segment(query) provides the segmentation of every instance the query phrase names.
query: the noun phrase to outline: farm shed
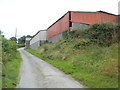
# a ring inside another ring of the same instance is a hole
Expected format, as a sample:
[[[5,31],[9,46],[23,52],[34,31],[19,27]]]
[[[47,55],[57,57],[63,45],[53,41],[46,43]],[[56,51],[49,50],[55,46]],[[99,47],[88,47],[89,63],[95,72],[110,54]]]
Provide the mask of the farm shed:
[[[41,30],[37,32],[30,41],[30,48],[36,50],[38,50],[38,47],[45,43],[45,42],[47,39],[47,30]]]
[[[117,15],[116,15],[102,11],[93,12],[89,12],[73,11],[69,11],[59,19],[49,27],[48,26],[47,32],[48,30],[47,35],[49,43],[50,42],[55,42],[63,38],[62,36],[62,32],[69,30],[72,30],[82,28],[92,24],[96,24],[95,23],[103,21],[103,22],[106,21],[112,21],[113,23],[117,23],[117,18],[116,20]]]
[[[26,48],[30,48],[30,39],[32,39],[27,37],[25,40],[25,46]]]

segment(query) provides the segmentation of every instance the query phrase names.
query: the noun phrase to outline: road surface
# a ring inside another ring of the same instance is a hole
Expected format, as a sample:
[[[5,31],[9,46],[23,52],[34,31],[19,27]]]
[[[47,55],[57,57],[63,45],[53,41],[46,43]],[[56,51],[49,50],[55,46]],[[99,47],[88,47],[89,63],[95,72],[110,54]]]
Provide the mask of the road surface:
[[[23,60],[21,64],[19,79],[19,83],[16,88],[83,88],[83,87],[80,83],[76,81],[72,78],[66,75],[61,71],[44,61],[29,53],[22,48],[17,50],[20,51],[21,55],[21,56]]]

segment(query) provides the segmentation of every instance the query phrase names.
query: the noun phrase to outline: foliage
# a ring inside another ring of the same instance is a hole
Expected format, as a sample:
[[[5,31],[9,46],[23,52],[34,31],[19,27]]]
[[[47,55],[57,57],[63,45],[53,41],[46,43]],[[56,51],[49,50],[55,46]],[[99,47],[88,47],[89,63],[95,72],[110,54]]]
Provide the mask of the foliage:
[[[115,30],[113,38],[113,41],[119,43],[120,41],[120,24],[116,24],[118,25],[115,25]]]
[[[17,50],[16,54],[16,58],[15,56],[11,61],[5,63],[5,65],[3,65],[3,69],[2,76],[3,74],[2,83],[2,87],[5,88],[12,88],[16,87],[16,84],[17,86],[19,79],[18,81],[19,78],[18,77],[20,69],[20,64],[22,60],[21,59],[20,54]]]
[[[25,36],[23,36],[19,38],[18,39],[18,44],[23,44],[24,46],[25,42],[26,37],[31,38],[33,37],[29,35]]]
[[[0,30],[0,34],[1,36],[3,32]]]
[[[12,57],[13,59],[16,55],[16,43],[14,41],[8,40],[2,37],[2,57],[3,55],[2,59],[3,63],[5,63],[10,60],[12,60]]]
[[[119,34],[117,33],[120,33],[120,26],[118,25],[114,25],[113,23],[109,22],[100,22],[102,23],[97,23],[89,26],[83,29],[81,29],[70,31],[70,30],[63,32],[64,39],[67,39],[67,41],[72,41],[70,42],[74,41],[75,38],[87,39],[88,40],[89,38],[90,43],[96,44],[100,46],[109,46],[113,43],[118,42],[118,38]]]
[[[2,36],[0,34],[0,89],[2,89],[2,75],[1,77],[2,73]]]
[[[87,36],[86,32],[87,34],[86,30],[90,29],[88,28],[90,27],[86,27],[86,28],[74,30],[68,30],[64,32],[63,31],[63,35],[64,39],[71,40],[69,39],[80,38],[86,38]]]
[[[75,43],[74,48],[79,49],[82,47],[89,46],[91,43],[92,42],[88,39],[89,40],[85,39],[87,40],[83,39],[79,41],[80,42]]]
[[[108,23],[102,22],[104,23],[98,23],[91,25],[89,29],[88,30],[89,38],[93,40],[92,41],[101,46],[110,46],[112,44],[112,40],[114,33],[115,28],[113,24],[112,23]]]
[[[8,40],[3,37],[2,38],[2,63],[3,61],[2,66],[2,83],[3,81],[2,85],[4,85],[1,87],[6,88],[11,88],[16,87],[15,84],[17,84],[18,76],[20,65],[21,60],[19,52],[17,52],[16,47],[16,42],[11,40]]]
[[[15,37],[11,37],[10,40],[16,42],[17,42],[17,38]]]
[[[19,38],[18,39],[18,44],[25,44],[25,38],[27,37],[23,36]]]

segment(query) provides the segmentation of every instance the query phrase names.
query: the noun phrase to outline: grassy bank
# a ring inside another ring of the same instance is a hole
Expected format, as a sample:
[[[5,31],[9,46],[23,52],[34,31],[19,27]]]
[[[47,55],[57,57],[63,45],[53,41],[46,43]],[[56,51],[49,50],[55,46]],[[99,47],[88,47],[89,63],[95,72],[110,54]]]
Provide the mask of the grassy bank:
[[[20,53],[18,52],[16,52],[16,57],[14,59],[7,62],[3,65],[3,73],[2,84],[2,88],[12,88],[16,87],[17,82],[18,84],[18,79],[20,68],[20,64],[22,60],[20,56]]]
[[[46,61],[63,71],[67,74],[72,76],[73,77],[77,80],[83,83],[83,85],[93,88],[117,88],[118,86],[118,56],[117,52],[118,50],[118,46],[119,45],[115,44],[109,47],[101,48],[103,47],[93,46],[89,46],[80,50],[76,50],[70,49],[70,46],[72,46],[72,43],[65,46],[63,45],[62,44],[63,41],[60,41],[60,42],[54,44],[46,44],[41,47],[39,51],[37,51],[30,49],[26,49],[27,51],[40,58]],[[56,49],[54,48],[59,45],[57,44],[59,43],[61,42],[61,47],[60,49]],[[48,49],[46,53],[44,49]],[[63,48],[65,49],[62,49]]]

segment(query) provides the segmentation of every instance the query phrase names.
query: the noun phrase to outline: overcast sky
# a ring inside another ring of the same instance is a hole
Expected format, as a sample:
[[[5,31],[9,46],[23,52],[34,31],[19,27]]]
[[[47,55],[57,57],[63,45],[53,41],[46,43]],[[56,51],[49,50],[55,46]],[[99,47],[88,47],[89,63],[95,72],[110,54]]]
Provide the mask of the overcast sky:
[[[15,36],[15,31],[17,27],[17,38],[18,38],[24,35],[33,35],[37,33],[40,30],[46,29],[53,23],[68,11],[98,11],[100,10],[115,14],[117,15],[118,13],[118,1],[120,0],[0,0],[0,31],[1,29],[6,38],[11,38],[9,37]]]

